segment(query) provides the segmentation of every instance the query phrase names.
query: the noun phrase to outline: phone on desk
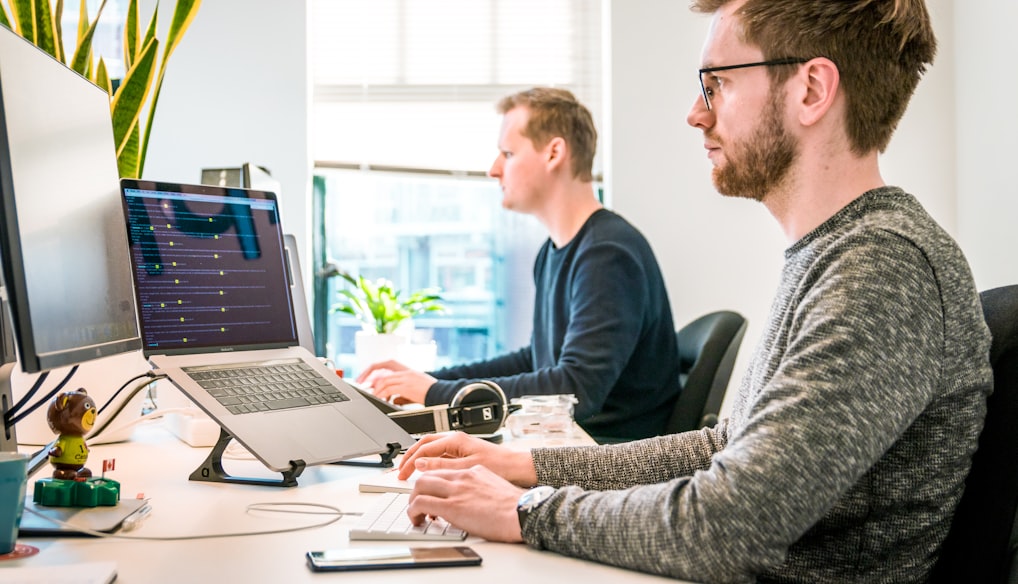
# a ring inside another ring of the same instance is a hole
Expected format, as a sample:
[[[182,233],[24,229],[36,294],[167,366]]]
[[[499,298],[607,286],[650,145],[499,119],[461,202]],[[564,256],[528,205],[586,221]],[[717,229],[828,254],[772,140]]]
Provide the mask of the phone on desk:
[[[481,564],[482,559],[472,548],[464,546],[428,547],[384,546],[359,547],[307,552],[307,559],[310,569],[314,571],[345,571],[408,568],[467,566],[476,566]]]

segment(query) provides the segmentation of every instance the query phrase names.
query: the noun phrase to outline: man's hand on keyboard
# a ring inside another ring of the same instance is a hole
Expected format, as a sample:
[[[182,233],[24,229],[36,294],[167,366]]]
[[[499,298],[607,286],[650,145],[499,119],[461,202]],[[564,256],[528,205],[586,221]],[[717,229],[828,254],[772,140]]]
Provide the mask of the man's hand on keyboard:
[[[358,376],[357,382],[371,385],[373,393],[381,399],[397,399],[396,403],[424,403],[428,389],[435,383],[436,379],[428,374],[414,370],[396,361],[385,361],[370,365],[367,369]]]
[[[514,451],[481,439],[459,432],[442,433],[426,435],[409,449],[400,459],[399,478],[405,480],[417,469],[423,472],[435,470],[462,470],[478,465],[486,467],[504,479],[522,487],[530,487],[536,485],[537,479],[532,458],[528,451]]]
[[[441,517],[453,525],[470,533],[490,541],[507,542],[522,542],[519,520],[516,509],[517,502],[525,490],[510,483],[485,467],[477,465],[467,469],[457,470],[435,470],[423,473],[417,478],[408,509],[410,520],[415,525],[421,524],[429,517]]]

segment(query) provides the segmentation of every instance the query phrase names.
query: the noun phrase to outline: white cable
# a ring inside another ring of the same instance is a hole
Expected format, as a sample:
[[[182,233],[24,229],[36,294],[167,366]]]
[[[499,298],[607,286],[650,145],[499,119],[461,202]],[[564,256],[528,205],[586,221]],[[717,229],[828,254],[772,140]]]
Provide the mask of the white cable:
[[[326,521],[300,526],[270,530],[247,532],[232,532],[213,534],[199,535],[157,536],[144,536],[113,534],[96,531],[81,527],[47,516],[32,508],[26,506],[25,511],[33,514],[46,521],[76,532],[97,537],[104,538],[150,541],[167,541],[222,538],[287,533],[327,526],[338,521],[345,516],[358,516],[362,513],[344,512],[334,506],[323,504],[307,502],[263,502],[249,504],[245,510],[246,514],[255,511],[301,514],[330,515],[330,519]],[[271,508],[284,506],[303,507],[310,507],[322,509],[318,512],[277,509]]]

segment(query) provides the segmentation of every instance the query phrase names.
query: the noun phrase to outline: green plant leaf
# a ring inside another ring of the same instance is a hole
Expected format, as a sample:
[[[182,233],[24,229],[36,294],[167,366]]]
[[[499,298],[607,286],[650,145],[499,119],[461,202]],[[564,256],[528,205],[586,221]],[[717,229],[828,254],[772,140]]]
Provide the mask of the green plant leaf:
[[[443,301],[437,288],[429,288],[416,291],[405,299],[401,299],[402,293],[395,289],[391,281],[379,278],[373,282],[360,276],[356,277],[341,271],[336,274],[355,289],[342,289],[337,292],[342,299],[330,308],[330,312],[342,312],[356,316],[364,325],[382,334],[394,332],[402,322],[418,314],[429,312],[445,312]]]
[[[178,0],[167,37],[165,51],[161,62],[144,132],[139,148],[139,157],[138,170],[139,176],[143,172],[148,144],[157,105],[168,61],[172,53],[179,44],[184,34],[194,20],[202,0]]]
[[[130,0],[125,16],[123,43],[123,56],[125,71],[130,70],[141,49],[139,42],[138,31],[139,13],[137,0]]]
[[[118,162],[118,170],[121,177],[128,178],[137,178],[141,175],[138,172],[138,153],[140,134],[140,130],[137,124],[135,124],[123,148],[117,158]]]
[[[5,6],[0,2],[0,25],[4,26],[13,31],[12,25]]]
[[[57,0],[53,18],[54,26],[55,45],[57,53],[57,59],[66,63],[66,56],[63,42],[62,25],[62,18],[64,6],[63,0]]]
[[[108,94],[112,94],[112,85],[104,59],[100,57],[96,71],[95,78],[94,80],[97,85],[105,90]]]
[[[115,139],[118,159],[125,150],[131,134],[138,123],[143,105],[154,74],[154,65],[158,49],[158,39],[153,38],[138,60],[122,81],[111,104]],[[128,178],[137,178],[141,174],[140,158],[136,168],[136,174],[122,176]],[[139,143],[139,155],[142,151],[143,143]]]
[[[89,23],[85,7],[85,2],[82,0],[81,12],[79,18],[79,33],[78,42],[76,48],[69,66],[78,73],[90,78],[92,62],[92,41],[98,20],[107,0],[103,0],[99,8],[95,19]]]
[[[16,26],[16,30],[22,37],[36,44],[36,38],[34,8],[34,0],[13,0],[12,9],[12,15]]]
[[[50,0],[35,0],[34,5],[35,30],[36,32],[35,44],[55,58],[60,58],[58,50],[55,43],[55,25]]]

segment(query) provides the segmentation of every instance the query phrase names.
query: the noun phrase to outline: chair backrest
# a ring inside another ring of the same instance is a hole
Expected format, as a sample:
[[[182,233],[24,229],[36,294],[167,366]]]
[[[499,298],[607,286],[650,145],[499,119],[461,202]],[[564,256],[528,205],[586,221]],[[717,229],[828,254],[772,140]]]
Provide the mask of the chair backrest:
[[[693,430],[713,425],[717,422],[720,409],[731,375],[735,360],[747,326],[747,321],[741,314],[731,311],[719,311],[704,315],[689,323],[676,333],[679,357],[681,391],[663,433],[667,434]]]
[[[930,582],[979,582],[989,584],[1013,582],[1018,574],[1008,574],[1018,566],[1015,560],[1016,540],[1015,520],[1018,507],[1018,284],[981,292],[984,315],[993,338],[990,359],[994,374],[994,390],[987,402],[987,414],[962,497]]]

